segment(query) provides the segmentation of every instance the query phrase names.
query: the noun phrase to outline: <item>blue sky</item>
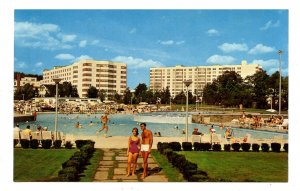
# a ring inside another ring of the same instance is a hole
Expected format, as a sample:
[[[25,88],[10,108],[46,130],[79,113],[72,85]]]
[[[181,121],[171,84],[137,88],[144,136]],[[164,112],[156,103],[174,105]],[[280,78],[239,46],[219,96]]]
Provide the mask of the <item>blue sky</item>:
[[[19,72],[42,74],[42,69],[50,69],[58,65],[68,65],[79,59],[88,58],[99,60],[124,61],[128,67],[127,85],[131,88],[135,88],[138,83],[145,83],[149,86],[149,68],[157,66],[172,66],[180,64],[188,66],[222,64],[239,64],[242,60],[246,60],[250,63],[259,63],[270,75],[278,69],[278,59],[277,50],[283,50],[282,63],[283,75],[288,75],[288,10],[283,10],[15,10],[15,32],[14,37],[15,41],[14,70]]]

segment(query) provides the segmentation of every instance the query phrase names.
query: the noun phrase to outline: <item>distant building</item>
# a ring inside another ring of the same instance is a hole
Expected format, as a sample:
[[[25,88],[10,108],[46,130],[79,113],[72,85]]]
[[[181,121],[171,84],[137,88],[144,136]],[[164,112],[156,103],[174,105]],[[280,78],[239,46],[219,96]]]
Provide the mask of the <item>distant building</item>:
[[[192,80],[192,84],[189,86],[189,90],[192,90],[193,95],[197,95],[202,97],[203,88],[207,83],[211,83],[215,79],[226,71],[234,71],[240,75],[243,79],[248,76],[254,74],[258,71],[261,70],[261,66],[258,64],[249,64],[244,60],[238,65],[224,65],[202,66],[184,66],[180,65],[173,67],[160,67],[150,68],[150,90],[157,91],[164,89],[168,86],[170,90],[171,96],[175,96],[182,91],[186,91],[186,88],[183,82],[187,80]]]
[[[108,61],[82,60],[67,66],[57,66],[50,70],[43,70],[43,85],[51,84],[55,84],[52,79],[57,77],[62,79],[61,83],[65,81],[69,82],[76,87],[78,91],[79,97],[83,98],[87,97],[87,92],[91,85],[97,88],[96,89],[105,91],[107,95],[113,95],[117,92],[118,94],[122,94],[125,92],[127,85],[127,67],[125,63]]]
[[[19,88],[23,87],[25,84],[29,84],[33,86],[34,89],[39,89],[40,87],[40,81],[37,80],[37,77],[24,77],[22,78],[18,77],[18,79],[14,80],[14,91],[15,91]],[[18,81],[19,79],[19,83]]]

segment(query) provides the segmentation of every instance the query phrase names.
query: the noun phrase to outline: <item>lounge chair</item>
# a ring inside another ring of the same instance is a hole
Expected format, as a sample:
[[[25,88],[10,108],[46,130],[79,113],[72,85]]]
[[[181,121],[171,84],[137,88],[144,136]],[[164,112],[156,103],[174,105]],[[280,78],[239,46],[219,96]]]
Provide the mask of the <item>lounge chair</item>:
[[[44,140],[48,139],[52,140],[53,136],[51,131],[43,131],[42,134],[42,139]]]
[[[192,141],[192,145],[195,141],[196,142],[202,143],[201,142],[202,135],[192,135],[191,139]]]
[[[219,134],[213,133],[211,138],[212,138],[211,142],[215,144],[216,143],[221,143],[221,134]]]
[[[26,133],[22,132],[21,131],[20,136],[21,140],[30,140],[30,135]]]
[[[42,133],[40,132],[32,132],[31,135],[32,135],[32,139],[36,139],[40,141],[41,139],[42,141]]]

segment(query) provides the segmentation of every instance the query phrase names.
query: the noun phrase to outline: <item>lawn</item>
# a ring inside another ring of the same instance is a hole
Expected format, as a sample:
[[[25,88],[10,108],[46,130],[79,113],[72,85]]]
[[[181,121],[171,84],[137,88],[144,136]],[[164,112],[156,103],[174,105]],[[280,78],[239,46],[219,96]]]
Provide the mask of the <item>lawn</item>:
[[[178,153],[185,155],[187,160],[192,162],[197,163],[199,169],[203,170],[207,172],[209,177],[218,179],[222,179],[226,181],[241,182],[288,182],[288,153],[276,153],[268,152],[270,153],[261,152],[255,153],[257,152],[197,152],[193,151],[191,152],[183,151]]]
[[[14,181],[19,182],[25,182],[29,181],[33,182],[38,181],[53,181],[58,174],[58,172],[61,168],[62,163],[68,160],[73,154],[77,149],[47,149],[14,149]]]

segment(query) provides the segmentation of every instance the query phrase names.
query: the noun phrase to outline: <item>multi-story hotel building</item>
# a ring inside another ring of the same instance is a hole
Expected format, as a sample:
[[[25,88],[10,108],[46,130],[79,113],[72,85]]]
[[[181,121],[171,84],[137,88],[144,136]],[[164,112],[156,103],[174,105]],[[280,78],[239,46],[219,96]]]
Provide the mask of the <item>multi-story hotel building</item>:
[[[87,97],[87,92],[90,86],[94,86],[99,90],[103,90],[109,95],[113,95],[116,91],[118,94],[122,94],[125,92],[127,85],[127,67],[125,63],[106,61],[86,60],[82,60],[67,66],[57,66],[50,70],[43,70],[43,84],[54,84],[52,79],[57,77],[62,79],[62,82],[66,81],[72,83],[72,85],[76,86],[78,91],[79,97]]]
[[[40,81],[38,81],[36,77],[22,77],[24,78],[20,78],[18,83],[18,79],[14,80],[14,91],[15,91],[19,88],[17,87],[22,87],[26,84],[28,84],[32,85],[34,89],[39,89],[40,87]]]
[[[183,82],[187,80],[192,80],[192,84],[189,86],[189,90],[195,95],[195,94],[201,97],[203,90],[204,86],[208,83],[210,83],[219,76],[223,74],[223,72],[228,71],[234,71],[239,74],[243,79],[247,76],[252,75],[256,73],[256,71],[261,70],[261,66],[257,64],[248,64],[247,61],[243,60],[240,65],[224,65],[202,66],[197,66],[187,67],[180,65],[173,67],[162,67],[150,68],[150,89],[154,91],[159,91],[166,88],[168,86],[170,90],[171,96],[175,96],[182,91],[186,91],[186,87]]]

